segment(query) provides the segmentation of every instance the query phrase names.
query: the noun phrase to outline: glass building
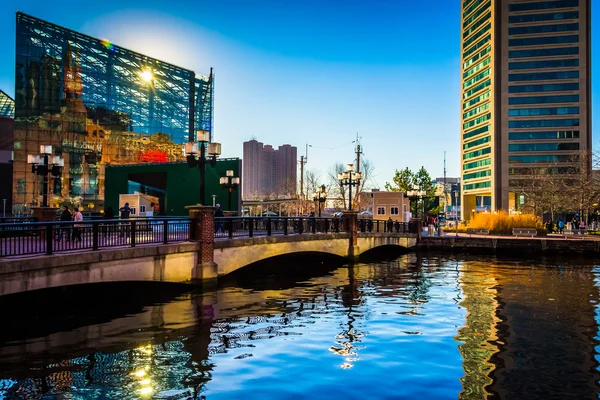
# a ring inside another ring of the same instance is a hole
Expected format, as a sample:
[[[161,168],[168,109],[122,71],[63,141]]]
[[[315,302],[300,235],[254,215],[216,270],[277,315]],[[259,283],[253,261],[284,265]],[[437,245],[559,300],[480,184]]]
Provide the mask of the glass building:
[[[195,131],[212,131],[213,103],[213,85],[212,72],[207,76],[200,76],[191,71],[117,46],[106,40],[97,39],[21,13],[17,13],[16,35],[15,106],[13,204],[39,205],[42,197],[42,182],[27,162],[28,156],[40,154],[40,145],[52,145],[53,154],[65,158],[62,175],[49,178],[49,205],[56,206],[67,201],[98,211],[103,208],[104,190],[104,171],[107,164],[131,164],[185,161],[184,147],[186,142],[195,140]]]
[[[461,175],[463,187],[463,218],[468,219],[483,206],[493,210],[502,209],[516,212],[523,203],[522,189],[524,182],[533,178],[534,171],[552,171],[558,173],[571,173],[575,170],[569,167],[581,152],[591,150],[590,47],[590,0],[462,0],[461,17],[462,38],[461,55],[462,92],[461,103]]]

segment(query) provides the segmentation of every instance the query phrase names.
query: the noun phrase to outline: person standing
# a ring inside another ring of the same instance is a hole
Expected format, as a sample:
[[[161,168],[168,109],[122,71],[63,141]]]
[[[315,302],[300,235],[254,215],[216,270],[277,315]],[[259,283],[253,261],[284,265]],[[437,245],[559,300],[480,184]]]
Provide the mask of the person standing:
[[[216,206],[214,216],[216,218],[223,218],[224,216],[223,210],[221,209],[220,204],[216,204]],[[223,228],[223,222],[219,220],[215,220],[215,232],[222,232]]]
[[[583,218],[582,218],[579,225],[580,233],[583,236],[585,232],[586,225]]]
[[[120,219],[125,220],[129,219],[132,210],[131,209],[128,202],[126,202],[124,206],[119,209],[120,215]],[[121,226],[120,238],[121,236],[122,238],[127,230],[127,236],[129,236],[129,224],[125,224]]]
[[[77,241],[81,242],[82,241],[81,236],[81,230],[83,226],[81,223],[83,220],[83,216],[77,207],[75,207],[74,210],[73,216],[73,220],[75,223],[73,229],[73,242]]]
[[[58,241],[62,240],[64,230],[67,234],[66,237],[67,241],[69,241],[70,232],[69,225],[70,224],[61,224],[59,229],[57,241],[58,239]],[[60,221],[63,222],[68,222],[72,221],[72,215],[68,208],[68,206],[63,206],[63,210],[60,217]]]

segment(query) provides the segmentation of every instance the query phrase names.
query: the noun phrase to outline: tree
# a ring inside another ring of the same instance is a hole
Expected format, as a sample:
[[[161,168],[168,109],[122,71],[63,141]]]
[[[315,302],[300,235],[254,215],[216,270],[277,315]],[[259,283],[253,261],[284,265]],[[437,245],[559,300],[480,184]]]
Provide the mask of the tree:
[[[415,175],[406,167],[405,169],[400,171],[396,170],[393,179],[393,185],[387,182],[385,186],[388,191],[397,191],[405,193],[413,189],[415,182]]]

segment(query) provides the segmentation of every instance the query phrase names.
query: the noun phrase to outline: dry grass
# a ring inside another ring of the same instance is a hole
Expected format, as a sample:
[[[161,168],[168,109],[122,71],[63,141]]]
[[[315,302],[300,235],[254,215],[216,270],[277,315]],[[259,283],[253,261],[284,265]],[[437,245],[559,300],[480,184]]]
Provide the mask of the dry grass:
[[[510,215],[504,211],[500,211],[495,213],[477,213],[468,226],[470,228],[483,228],[488,229],[491,234],[512,234],[512,228],[543,228],[542,224],[536,216],[532,214],[516,214]]]

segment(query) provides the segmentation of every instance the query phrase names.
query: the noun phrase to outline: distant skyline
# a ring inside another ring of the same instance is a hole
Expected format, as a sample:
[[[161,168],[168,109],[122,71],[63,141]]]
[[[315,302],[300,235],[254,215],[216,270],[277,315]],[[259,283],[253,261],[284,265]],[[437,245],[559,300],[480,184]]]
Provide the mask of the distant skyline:
[[[345,0],[314,0],[292,1],[266,0],[178,1],[103,1],[100,8],[97,3],[23,1],[7,0],[0,5],[0,32],[3,42],[0,67],[0,88],[14,97],[15,11],[20,11],[95,37],[105,38],[118,45],[205,74],[213,67],[215,72],[215,140],[223,143],[223,157],[243,157],[243,142],[255,137],[258,141],[276,146],[287,144],[298,147],[298,158],[305,153],[306,144],[310,144],[306,168],[321,176],[323,183],[327,183],[327,172],[335,162],[350,163],[354,158],[354,141],[358,132],[366,156],[375,166],[374,186],[383,189],[396,169],[426,167],[434,178],[443,175],[443,152],[447,152],[448,177],[459,176],[460,88],[460,2],[456,0],[409,1],[405,0],[374,0],[369,2]],[[592,63],[592,123],[594,148],[600,144],[598,130],[600,87],[596,79],[600,58],[593,50]],[[596,43],[600,7],[596,0],[592,4],[592,42]]]

